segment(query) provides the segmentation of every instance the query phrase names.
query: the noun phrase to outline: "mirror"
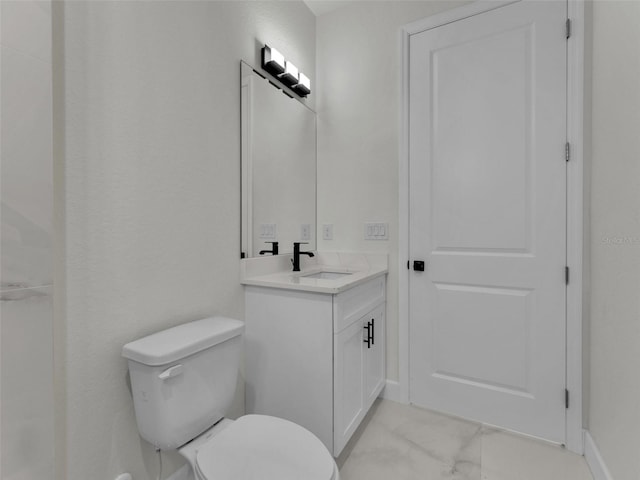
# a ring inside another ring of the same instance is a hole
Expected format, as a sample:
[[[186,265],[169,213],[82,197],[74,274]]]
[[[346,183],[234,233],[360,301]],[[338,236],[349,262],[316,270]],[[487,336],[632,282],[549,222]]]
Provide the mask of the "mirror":
[[[316,250],[316,113],[284,90],[281,84],[277,86],[245,63],[241,61],[242,174],[242,214],[241,251],[243,257],[253,257],[272,254],[272,242],[278,242],[278,254],[293,253],[293,242],[308,242],[304,250]]]

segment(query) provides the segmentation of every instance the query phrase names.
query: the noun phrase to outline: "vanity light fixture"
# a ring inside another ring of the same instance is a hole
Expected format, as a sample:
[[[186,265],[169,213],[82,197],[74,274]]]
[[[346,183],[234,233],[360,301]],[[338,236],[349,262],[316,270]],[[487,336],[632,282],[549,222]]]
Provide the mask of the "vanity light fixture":
[[[299,82],[291,88],[295,91],[301,96],[307,96],[311,92],[310,87],[310,82],[309,78],[304,75],[303,73],[299,73]]]
[[[305,97],[311,93],[311,87],[309,78],[298,70],[294,64],[285,60],[283,55],[277,50],[265,44],[262,50],[262,68],[273,75],[281,82],[292,90],[301,97]]]

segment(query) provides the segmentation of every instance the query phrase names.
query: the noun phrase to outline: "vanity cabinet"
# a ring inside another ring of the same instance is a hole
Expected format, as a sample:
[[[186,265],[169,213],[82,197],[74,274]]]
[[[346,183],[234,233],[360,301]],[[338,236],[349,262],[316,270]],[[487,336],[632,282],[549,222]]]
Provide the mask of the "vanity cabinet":
[[[245,396],[247,413],[268,414],[288,419],[305,427],[317,435],[334,455],[338,456],[384,387],[385,377],[385,304],[386,278],[381,275],[337,294],[321,293],[252,286],[247,286],[245,291],[246,317],[245,345],[246,357],[246,385]]]

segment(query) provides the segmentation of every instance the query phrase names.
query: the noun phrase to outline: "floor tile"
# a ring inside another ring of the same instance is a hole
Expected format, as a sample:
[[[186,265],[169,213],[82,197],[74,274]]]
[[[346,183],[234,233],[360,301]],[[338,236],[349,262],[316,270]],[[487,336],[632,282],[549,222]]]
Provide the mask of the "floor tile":
[[[415,407],[382,400],[375,407],[374,412],[340,471],[341,480],[538,480],[593,480],[583,458],[555,445],[487,427],[467,421]]]
[[[384,401],[379,404],[375,413],[356,444],[341,470],[341,480],[367,479],[372,480],[393,478],[398,480],[427,479],[480,480],[480,426],[475,424],[435,414],[426,410]]]
[[[496,430],[486,430],[482,436],[482,480],[593,480],[584,457],[573,453],[560,446],[554,445],[538,440]]]

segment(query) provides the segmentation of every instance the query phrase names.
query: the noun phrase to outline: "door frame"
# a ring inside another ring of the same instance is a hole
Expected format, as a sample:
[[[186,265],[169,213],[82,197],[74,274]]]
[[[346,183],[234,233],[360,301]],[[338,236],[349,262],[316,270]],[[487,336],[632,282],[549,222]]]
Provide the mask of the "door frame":
[[[567,165],[567,262],[571,273],[566,292],[566,387],[570,393],[570,406],[566,412],[566,446],[569,450],[582,455],[584,451],[583,409],[583,292],[588,286],[587,271],[583,268],[584,232],[586,214],[584,197],[584,140],[585,8],[585,0],[566,0],[568,17],[571,21],[571,35],[568,41],[567,64],[567,140],[571,147],[571,158]],[[388,382],[386,397],[409,404],[409,365],[410,361],[409,322],[409,272],[404,261],[409,259],[409,40],[412,35],[517,2],[522,0],[493,1],[489,0],[478,0],[470,4],[449,10],[402,26],[400,33],[401,77],[400,99],[399,184],[399,255],[398,259],[399,327],[399,382]],[[559,152],[560,161],[564,152]]]

